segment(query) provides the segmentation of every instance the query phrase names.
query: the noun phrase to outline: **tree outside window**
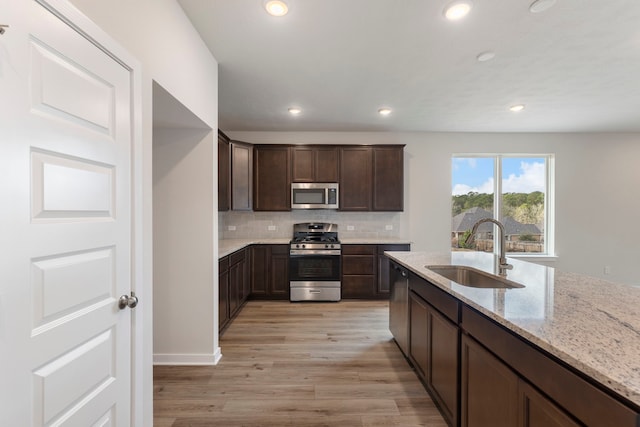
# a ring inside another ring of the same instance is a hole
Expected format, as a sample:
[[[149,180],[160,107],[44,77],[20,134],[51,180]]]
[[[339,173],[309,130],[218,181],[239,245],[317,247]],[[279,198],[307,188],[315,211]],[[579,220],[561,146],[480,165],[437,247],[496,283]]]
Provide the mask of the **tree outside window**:
[[[452,157],[452,221],[451,244],[453,250],[467,250],[472,249],[493,252],[496,245],[494,239],[494,225],[490,223],[483,224],[479,227],[474,246],[465,245],[465,240],[474,224],[482,218],[494,218],[499,220],[505,225],[506,243],[506,251],[512,253],[524,253],[547,254],[548,250],[549,172],[552,157],[548,155],[458,155]]]

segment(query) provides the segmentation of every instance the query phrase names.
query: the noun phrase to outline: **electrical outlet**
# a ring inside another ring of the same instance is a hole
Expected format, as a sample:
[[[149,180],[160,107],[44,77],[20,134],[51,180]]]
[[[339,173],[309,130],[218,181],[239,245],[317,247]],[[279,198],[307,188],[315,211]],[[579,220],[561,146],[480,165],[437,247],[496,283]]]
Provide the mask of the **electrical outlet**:
[[[346,231],[352,231],[356,228],[352,225],[347,225],[346,229],[348,230]]]
[[[228,227],[228,231],[236,231],[236,226],[232,225],[229,225]]]
[[[276,230],[276,226],[274,225],[269,225],[268,227],[268,231],[274,231]]]
[[[393,225],[386,225],[385,228],[386,231],[390,231],[393,230]]]
[[[604,266],[604,274],[607,275],[611,274],[611,267],[607,265],[608,266]]]

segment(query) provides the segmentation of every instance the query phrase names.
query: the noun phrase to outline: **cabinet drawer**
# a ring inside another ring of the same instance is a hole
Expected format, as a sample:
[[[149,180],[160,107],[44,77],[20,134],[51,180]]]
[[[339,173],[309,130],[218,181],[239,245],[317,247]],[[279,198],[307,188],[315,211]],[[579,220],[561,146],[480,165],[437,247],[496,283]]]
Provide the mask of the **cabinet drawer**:
[[[350,245],[342,245],[341,251],[343,255],[372,255],[370,256],[376,255],[377,245],[354,245],[348,244]]]
[[[343,275],[375,275],[375,259],[371,256],[349,255],[343,256],[342,271]]]
[[[342,281],[342,298],[373,298],[375,291],[375,276],[343,276]]]
[[[458,323],[460,308],[458,300],[425,280],[410,272],[409,279],[409,287],[417,294],[456,324]]]

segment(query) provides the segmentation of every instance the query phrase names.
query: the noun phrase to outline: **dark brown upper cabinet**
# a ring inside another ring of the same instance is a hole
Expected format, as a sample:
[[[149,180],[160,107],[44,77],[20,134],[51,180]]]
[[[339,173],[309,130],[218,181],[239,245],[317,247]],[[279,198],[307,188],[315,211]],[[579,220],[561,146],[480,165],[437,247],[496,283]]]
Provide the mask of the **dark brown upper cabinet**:
[[[340,210],[349,211],[402,211],[404,203],[403,196],[403,153],[404,145],[395,145],[391,146],[340,146]]]
[[[253,145],[237,141],[231,141],[230,147],[231,151],[231,210],[252,210],[253,162]]]
[[[291,210],[291,192],[290,188],[291,182],[290,173],[291,155],[289,146],[259,145],[255,145],[253,154],[254,164],[253,211],[287,211]]]
[[[218,132],[218,211],[241,210],[252,210],[252,205],[253,145],[237,141],[231,141],[220,129]]]
[[[370,147],[362,146],[340,147],[340,210],[349,211],[370,211],[372,205],[371,201],[372,195],[372,152]]]
[[[403,158],[403,147],[394,146],[392,147],[373,147],[373,203],[372,210],[377,211],[403,211],[403,191],[404,187]]]
[[[334,146],[297,146],[291,148],[292,158],[292,182],[338,182],[339,176],[339,157],[338,148]]]
[[[222,132],[218,130],[218,211],[229,211],[231,204],[231,188],[230,165],[230,139]]]

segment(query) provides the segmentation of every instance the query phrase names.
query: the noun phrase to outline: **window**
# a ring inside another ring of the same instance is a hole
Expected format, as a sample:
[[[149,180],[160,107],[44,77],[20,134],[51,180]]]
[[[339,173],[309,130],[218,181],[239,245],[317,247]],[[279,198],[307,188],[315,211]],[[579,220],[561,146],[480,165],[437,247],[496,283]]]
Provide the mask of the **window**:
[[[494,218],[500,220],[505,227],[506,245],[506,252],[522,254],[552,255],[552,223],[550,214],[553,203],[550,183],[553,170],[553,157],[549,155],[454,155],[452,159],[452,223],[451,242],[453,250],[466,250],[471,248],[465,241],[475,223],[482,218]],[[497,248],[494,224],[484,223],[478,229],[474,245],[475,249],[490,252]]]

